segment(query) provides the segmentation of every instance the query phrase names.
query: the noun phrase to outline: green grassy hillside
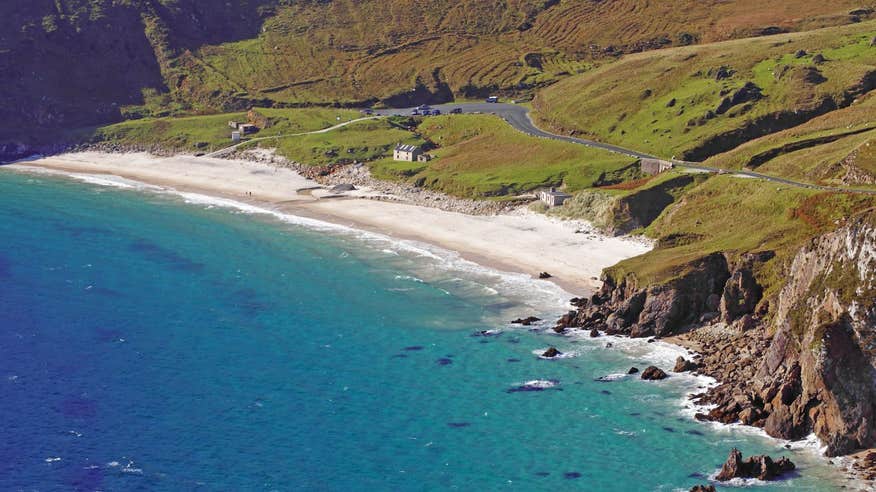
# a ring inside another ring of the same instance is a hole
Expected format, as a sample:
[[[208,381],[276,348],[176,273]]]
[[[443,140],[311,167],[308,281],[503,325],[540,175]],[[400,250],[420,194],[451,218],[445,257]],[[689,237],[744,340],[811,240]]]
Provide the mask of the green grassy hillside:
[[[477,197],[495,197],[513,195],[548,186],[561,186],[568,191],[576,191],[604,183],[624,179],[626,170],[634,163],[632,159],[603,151],[569,143],[540,139],[522,134],[498,118],[487,115],[452,115],[428,118],[418,126],[417,131],[436,148],[430,152],[435,156],[435,160],[406,168],[403,173],[396,172],[397,164],[390,162],[379,162],[374,165],[379,175],[388,176],[395,175],[424,186],[460,196]]]
[[[710,158],[706,164],[724,168],[756,170],[763,173],[831,186],[843,186],[864,187],[876,185],[876,93],[871,93],[846,108],[829,113],[797,127],[750,141],[733,150]]]
[[[457,97],[472,97],[498,90],[515,97],[531,95],[536,88],[589,69],[593,63],[613,59],[622,53],[779,31],[852,23],[870,17],[861,0],[814,2],[806,0],[685,0],[680,2],[516,0],[508,2],[481,0],[422,2],[410,0],[365,1],[205,0],[35,0],[6,3],[0,24],[0,119],[16,122],[0,128],[0,145],[54,143],[54,130],[136,117],[238,110],[258,106],[346,103],[383,100],[391,104]]]
[[[755,272],[758,281],[765,289],[765,298],[770,299],[783,284],[782,273],[787,262],[807,240],[847,222],[857,213],[873,206],[874,200],[871,196],[836,193],[821,193],[800,188],[791,188],[760,180],[735,178],[731,176],[716,176],[686,193],[677,203],[668,208],[643,232],[657,241],[655,249],[644,255],[626,260],[607,270],[617,279],[633,274],[640,286],[665,283],[680,275],[700,258],[712,253],[725,253],[733,263],[745,254],[755,252],[770,252],[775,255]]]
[[[577,133],[661,155],[697,160],[731,149],[748,140],[800,124],[814,117],[851,104],[854,99],[876,87],[876,48],[871,44],[876,32],[876,22],[865,22],[860,24],[801,33],[655,51],[625,57],[620,61],[560,82],[541,92],[534,103],[542,124],[566,132]]]

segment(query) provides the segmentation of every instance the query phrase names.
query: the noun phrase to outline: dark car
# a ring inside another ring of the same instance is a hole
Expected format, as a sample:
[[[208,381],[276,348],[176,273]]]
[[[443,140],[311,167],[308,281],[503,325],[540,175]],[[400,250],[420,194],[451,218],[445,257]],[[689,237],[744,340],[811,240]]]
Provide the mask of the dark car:
[[[432,109],[432,114],[435,115],[440,115],[441,113],[442,112],[438,109],[434,109],[433,111]]]
[[[361,113],[367,115],[371,115],[373,114],[373,110],[369,108],[367,108],[361,110]]]
[[[429,109],[425,109],[421,111],[422,115],[427,116],[433,114],[433,112]]]
[[[450,113],[453,114],[462,114],[462,108],[457,107],[450,110]]]

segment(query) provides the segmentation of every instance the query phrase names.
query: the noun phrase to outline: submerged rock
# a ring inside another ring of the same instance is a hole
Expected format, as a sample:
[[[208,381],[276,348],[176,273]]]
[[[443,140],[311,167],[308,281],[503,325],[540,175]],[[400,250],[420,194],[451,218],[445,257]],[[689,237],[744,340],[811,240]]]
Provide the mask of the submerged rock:
[[[660,380],[664,379],[669,376],[662,370],[654,366],[650,366],[644,370],[641,375],[641,379],[646,380]]]
[[[541,321],[541,319],[537,317],[533,316],[530,316],[526,318],[520,318],[516,319],[511,322],[513,324],[519,324],[525,326],[529,326],[536,322]]]
[[[592,338],[595,338],[600,336],[599,330],[595,328],[593,328],[590,332],[589,336]]]
[[[541,356],[541,357],[546,358],[554,358],[563,355],[558,349],[554,347],[549,347]]]
[[[754,478],[765,481],[772,480],[781,475],[788,472],[793,471],[796,467],[793,462],[784,457],[774,462],[771,457],[764,455],[752,456],[745,460],[742,459],[742,453],[737,449],[733,447],[727,460],[716,478],[719,481],[727,481],[736,478]]]
[[[716,492],[716,489],[714,485],[697,485],[693,487],[692,487],[689,492]]]
[[[539,392],[551,389],[560,390],[562,389],[556,387],[560,384],[558,380],[550,379],[552,380],[536,380],[528,381],[516,387],[505,390],[509,393],[524,392]]]
[[[631,375],[639,372],[639,369],[636,367],[632,367],[628,370],[627,374]]]

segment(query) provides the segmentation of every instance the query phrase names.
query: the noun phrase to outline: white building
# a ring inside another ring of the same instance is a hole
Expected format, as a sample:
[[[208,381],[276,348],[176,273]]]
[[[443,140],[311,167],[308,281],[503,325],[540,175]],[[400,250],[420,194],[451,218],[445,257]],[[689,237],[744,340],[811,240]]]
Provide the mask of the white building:
[[[540,191],[538,195],[540,200],[546,204],[550,207],[554,207],[563,205],[566,200],[572,197],[572,195],[558,191],[554,188],[550,188],[550,190],[544,190]]]
[[[422,151],[419,146],[412,145],[398,144],[395,148],[393,158],[397,161],[405,161],[412,162],[417,161],[420,155],[422,155]]]
[[[231,138],[232,142],[239,142],[241,139],[241,135],[240,131],[232,131],[231,134]]]

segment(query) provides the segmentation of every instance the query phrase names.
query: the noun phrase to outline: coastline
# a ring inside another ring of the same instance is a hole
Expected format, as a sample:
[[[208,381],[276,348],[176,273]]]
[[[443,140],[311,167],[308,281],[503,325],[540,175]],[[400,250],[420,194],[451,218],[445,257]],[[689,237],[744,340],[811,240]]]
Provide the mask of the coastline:
[[[459,253],[462,258],[495,270],[535,275],[540,271],[563,272],[549,280],[570,293],[581,295],[592,292],[600,283],[594,280],[602,269],[626,258],[622,253],[638,249],[640,254],[648,250],[644,242],[602,236],[592,232],[576,233],[581,224],[561,221],[530,213],[523,212],[486,216],[470,215],[404,203],[364,188],[343,196],[315,188],[322,186],[290,169],[246,160],[206,159],[187,156],[165,158],[141,154],[114,154],[88,152],[58,156],[4,166],[16,171],[41,172],[76,177],[113,176],[182,193],[195,193],[251,205],[284,214],[288,214],[388,236],[394,239],[420,241]],[[661,341],[692,353],[701,352],[703,348],[685,336],[667,338]],[[699,390],[692,389],[684,396],[687,404]],[[118,164],[129,157],[133,163]],[[188,168],[194,161],[198,167]]]
[[[113,176],[180,192],[195,193],[232,200],[285,214],[308,218],[386,235],[394,239],[419,241],[457,252],[462,258],[496,270],[537,276],[542,271],[554,276],[548,279],[573,295],[588,295],[598,288],[601,270],[629,257],[645,253],[651,246],[641,240],[609,237],[597,233],[585,223],[555,219],[521,209],[498,215],[472,215],[405,203],[402,197],[389,196],[366,188],[336,194],[289,168],[251,161],[186,156],[158,157],[143,153],[117,154],[98,152],[79,152],[4,165],[10,170],[32,172],[40,170],[69,175]]]

